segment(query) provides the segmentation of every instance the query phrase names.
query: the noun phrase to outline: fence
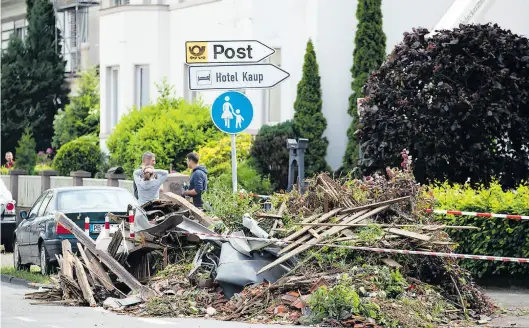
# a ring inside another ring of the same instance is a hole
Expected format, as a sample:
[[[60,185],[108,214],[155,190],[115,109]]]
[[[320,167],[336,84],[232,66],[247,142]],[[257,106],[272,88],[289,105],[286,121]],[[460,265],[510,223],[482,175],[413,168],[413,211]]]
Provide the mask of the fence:
[[[127,180],[125,175],[111,172],[107,173],[106,179],[98,179],[90,178],[90,173],[82,171],[71,172],[71,176],[57,176],[57,172],[49,170],[40,172],[38,176],[32,176],[24,175],[25,172],[21,170],[11,170],[9,175],[1,175],[0,177],[5,185],[11,192],[13,197],[17,202],[17,206],[22,207],[31,207],[38,197],[45,191],[52,188],[79,186],[111,186],[123,188],[133,193],[133,181]],[[169,174],[169,175],[163,186],[164,191],[179,193],[184,183],[189,181],[189,176],[181,174]]]

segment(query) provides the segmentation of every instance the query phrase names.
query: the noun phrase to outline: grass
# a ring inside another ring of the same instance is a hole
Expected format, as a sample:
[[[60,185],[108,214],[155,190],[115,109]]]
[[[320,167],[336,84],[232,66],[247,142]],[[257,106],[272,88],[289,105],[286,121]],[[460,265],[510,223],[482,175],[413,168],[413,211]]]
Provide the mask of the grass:
[[[14,267],[7,266],[3,267],[0,267],[0,273],[14,277],[26,280],[30,282],[41,283],[51,283],[49,276],[41,275],[39,266],[32,266],[30,271],[17,270],[16,271]]]

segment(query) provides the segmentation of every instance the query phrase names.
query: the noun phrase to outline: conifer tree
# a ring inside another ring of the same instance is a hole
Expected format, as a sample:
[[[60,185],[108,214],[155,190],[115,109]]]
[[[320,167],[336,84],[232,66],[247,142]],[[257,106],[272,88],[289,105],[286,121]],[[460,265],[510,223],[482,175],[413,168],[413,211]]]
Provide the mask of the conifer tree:
[[[359,120],[357,106],[357,99],[362,97],[362,89],[372,71],[380,67],[386,56],[386,37],[383,31],[382,26],[383,19],[381,5],[382,0],[358,0],[356,16],[358,23],[355,38],[355,45],[353,55],[353,65],[351,71],[353,80],[351,86],[353,92],[349,98],[349,107],[348,112],[353,119],[347,133],[348,139],[348,143],[345,155],[343,161],[345,170],[351,170],[358,166],[359,152],[358,140],[355,134],[360,123]]]
[[[327,125],[326,120],[322,112],[322,95],[318,64],[316,60],[316,55],[312,41],[308,40],[304,61],[302,78],[298,84],[297,89],[297,97],[294,106],[295,111],[294,116],[294,131],[298,138],[308,138],[309,142],[305,157],[305,173],[309,176],[319,172],[330,170],[325,159],[328,144],[328,140],[323,135]]]

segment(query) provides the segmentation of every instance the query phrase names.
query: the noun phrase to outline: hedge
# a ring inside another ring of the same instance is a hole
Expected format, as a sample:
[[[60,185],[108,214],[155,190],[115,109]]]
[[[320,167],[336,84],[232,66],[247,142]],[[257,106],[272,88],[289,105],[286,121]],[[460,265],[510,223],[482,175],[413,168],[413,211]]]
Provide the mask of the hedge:
[[[96,135],[86,135],[73,140],[63,145],[58,151],[53,163],[53,168],[58,171],[60,175],[67,176],[73,171],[81,170],[89,172],[93,175],[97,172],[103,158],[99,145],[99,141]]]
[[[456,251],[460,253],[469,254],[529,258],[529,222],[508,219],[456,216],[439,216],[439,220],[446,224],[457,225],[472,225],[480,228],[480,230],[454,230],[448,231],[450,235],[458,244]],[[494,180],[488,189],[482,186],[474,189],[468,184],[463,185],[459,184],[449,185],[448,183],[440,184],[430,189],[437,201],[436,209],[500,213],[501,214],[508,214],[529,215],[529,184],[521,184],[515,190],[503,191],[499,183]],[[510,275],[521,276],[529,274],[529,265],[507,262],[464,260],[461,264],[479,277],[484,277],[496,275]]]

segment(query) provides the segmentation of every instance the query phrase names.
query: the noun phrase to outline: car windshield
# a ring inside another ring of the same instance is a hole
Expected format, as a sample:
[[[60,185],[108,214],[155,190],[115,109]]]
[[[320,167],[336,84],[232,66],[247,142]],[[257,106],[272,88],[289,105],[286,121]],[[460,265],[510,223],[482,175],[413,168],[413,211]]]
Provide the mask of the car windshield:
[[[125,190],[113,189],[88,189],[86,190],[73,190],[60,192],[58,195],[58,210],[62,212],[76,212],[96,209],[98,210],[116,212],[125,212],[129,203],[135,207],[139,205],[137,201],[130,192]]]

